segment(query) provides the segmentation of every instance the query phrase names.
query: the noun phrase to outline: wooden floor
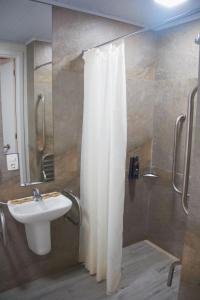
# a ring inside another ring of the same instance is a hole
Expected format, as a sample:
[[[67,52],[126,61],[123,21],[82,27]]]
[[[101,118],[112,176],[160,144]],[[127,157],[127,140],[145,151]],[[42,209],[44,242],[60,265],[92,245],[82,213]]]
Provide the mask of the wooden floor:
[[[177,268],[174,276],[173,285],[171,288],[167,287],[166,282],[170,264],[174,261],[174,258],[146,240],[123,249],[123,275],[122,277],[121,288],[117,294],[110,296],[106,296],[105,291],[105,282],[96,284],[95,277],[89,275],[83,267],[79,266],[70,271],[55,276],[50,278],[43,278],[32,282],[24,288],[16,288],[0,294],[0,300],[84,300],[166,300],[177,300],[178,289],[180,273],[180,268]]]

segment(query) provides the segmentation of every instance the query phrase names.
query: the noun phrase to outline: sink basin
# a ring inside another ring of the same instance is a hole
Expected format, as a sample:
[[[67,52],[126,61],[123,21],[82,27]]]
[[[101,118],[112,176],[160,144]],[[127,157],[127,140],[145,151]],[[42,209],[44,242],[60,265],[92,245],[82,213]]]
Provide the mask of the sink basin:
[[[35,223],[33,222],[47,221],[51,221],[56,219],[60,217],[66,213],[71,208],[72,204],[71,200],[64,196],[64,195],[61,194],[57,196],[51,196],[43,200],[37,202],[35,201],[23,202],[20,204],[12,205],[12,201],[8,202],[9,206],[9,210],[11,214],[15,219],[21,223],[28,224]]]
[[[32,197],[27,198],[23,198],[19,200],[14,200],[8,201],[8,207],[11,214],[14,218],[21,223],[25,224],[25,229],[29,248],[35,253],[39,255],[43,255],[49,253],[51,249],[50,221],[52,221],[62,216],[69,211],[72,205],[71,200],[59,193],[58,192],[43,195],[43,200],[37,201],[32,201]]]

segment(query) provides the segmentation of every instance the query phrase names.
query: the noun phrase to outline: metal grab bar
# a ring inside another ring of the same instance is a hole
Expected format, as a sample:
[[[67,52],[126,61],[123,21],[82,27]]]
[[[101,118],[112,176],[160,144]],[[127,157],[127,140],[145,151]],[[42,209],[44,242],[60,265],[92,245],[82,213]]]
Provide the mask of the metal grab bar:
[[[176,266],[181,265],[181,261],[179,260],[177,261],[175,261],[171,264],[170,269],[168,274],[167,285],[169,287],[173,286],[172,285],[172,284],[174,273]]]
[[[177,142],[179,133],[179,129],[181,124],[186,118],[187,117],[183,114],[182,114],[178,116],[176,120],[174,132],[174,143],[173,154],[172,171],[172,185],[176,193],[177,192],[178,194],[182,194],[181,190],[177,187],[175,182],[176,172],[176,165],[177,147]]]
[[[45,124],[45,99],[44,95],[40,94],[39,93],[38,98],[36,105],[36,135],[38,135],[38,125],[37,110],[41,101],[42,105],[42,143],[41,147],[39,147],[38,151],[43,152],[45,149],[46,145],[46,141]]]
[[[196,94],[198,90],[198,86],[196,86],[192,91],[189,96],[188,103],[188,112],[187,129],[186,138],[185,157],[184,173],[183,178],[183,186],[182,195],[181,202],[182,200],[182,205],[184,212],[188,215],[187,195],[188,191],[189,180],[190,162],[191,155],[192,139],[193,124],[194,106],[194,99]]]
[[[77,221],[72,218],[74,217],[70,215],[70,212],[73,213],[72,210],[65,215],[64,218],[67,219],[75,225],[79,225],[79,227],[82,223],[82,209],[80,203],[80,199],[76,196],[75,196],[73,192],[66,189],[64,189],[62,193],[66,196],[69,196],[72,201],[73,205],[75,204],[78,210],[78,214],[79,220]]]
[[[2,234],[3,246],[6,247],[7,245],[7,234],[6,225],[5,216],[2,208],[0,206],[0,218],[2,230]]]

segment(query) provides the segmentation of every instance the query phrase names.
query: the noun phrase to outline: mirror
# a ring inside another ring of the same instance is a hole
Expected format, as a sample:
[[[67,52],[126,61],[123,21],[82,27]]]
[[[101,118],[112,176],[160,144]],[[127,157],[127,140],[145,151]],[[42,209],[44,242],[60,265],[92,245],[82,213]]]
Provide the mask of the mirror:
[[[51,43],[40,41],[33,41],[27,45],[27,98],[28,134],[29,145],[28,149],[29,159],[30,182],[41,181],[50,181],[54,180],[54,172],[53,167],[54,163],[53,144],[53,129],[52,106],[52,48]]]
[[[52,6],[35,2],[23,0],[18,0],[16,4],[11,0],[3,0],[1,3],[3,14],[0,11],[0,99],[1,115],[0,119],[2,127],[0,134],[2,153],[6,162],[7,169],[12,175],[12,172],[20,172],[20,185],[28,185],[43,182],[54,181],[54,160],[53,137],[53,114],[52,91],[52,47],[51,43],[52,27]],[[27,13],[31,10],[31,14]]]

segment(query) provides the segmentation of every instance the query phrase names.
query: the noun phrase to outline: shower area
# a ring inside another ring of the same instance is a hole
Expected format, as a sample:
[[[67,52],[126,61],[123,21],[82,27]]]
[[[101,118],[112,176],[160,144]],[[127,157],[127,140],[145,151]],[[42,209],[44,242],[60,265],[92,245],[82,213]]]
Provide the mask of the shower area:
[[[145,264],[145,276],[143,272],[140,281],[145,283],[143,276],[151,278],[149,271],[154,263],[153,274],[156,268],[162,282],[158,288],[153,287],[159,278],[147,279],[146,283],[149,288],[149,299],[178,299],[178,292],[182,261],[186,261],[188,257],[184,259],[184,249],[189,254],[193,247],[187,243],[193,243],[195,238],[187,233],[188,204],[190,191],[191,172],[190,163],[197,159],[194,155],[193,146],[195,130],[194,122],[196,116],[197,92],[199,60],[199,47],[195,40],[198,33],[199,21],[197,21],[166,29],[144,33],[133,37],[126,41],[127,50],[131,44],[132,53],[126,52],[127,74],[128,131],[126,189],[123,238],[125,249],[132,249],[137,252],[137,245],[148,251],[157,251],[157,257],[158,261],[151,264],[151,257]],[[139,163],[139,176],[130,175],[131,161],[136,159]],[[155,266],[160,263],[159,253],[164,255],[166,260],[161,268]],[[181,284],[180,299],[193,299],[191,295],[184,296]],[[189,276],[183,266],[182,275],[183,280]],[[144,299],[139,297],[134,299]],[[188,264],[192,264],[192,260]]]
[[[196,196],[194,188],[191,192],[191,170],[190,165],[197,160],[194,143],[196,137],[195,124],[197,116],[198,107],[197,103],[199,56],[198,34],[199,20],[183,24],[157,30],[142,31],[124,38],[125,48],[125,64],[127,100],[127,143],[125,191],[125,200],[123,220],[123,256],[122,263],[123,269],[121,283],[122,288],[113,299],[154,299],[178,299],[181,268],[183,264],[180,296],[183,290],[184,280],[188,280],[188,271],[192,266],[192,258],[186,271],[185,265],[188,260],[188,251],[193,251],[191,245],[196,234],[188,234],[188,202]],[[103,44],[104,50],[93,49],[89,51],[102,55],[108,45]],[[115,217],[115,208],[119,203],[119,199],[115,197],[116,202],[112,208],[112,213]],[[107,99],[107,108],[104,117],[108,120],[107,112],[110,108],[109,99]],[[101,210],[102,197],[97,207]],[[101,155],[97,149],[96,153],[99,160]],[[119,183],[117,178],[115,188],[118,189]],[[92,274],[97,274],[98,282],[98,268]],[[121,108],[120,96],[117,102]],[[97,241],[100,229],[97,227]],[[91,93],[97,87],[93,85]],[[97,264],[99,250],[97,246]],[[110,279],[108,275],[106,279],[108,284]],[[112,257],[113,265],[116,258]],[[121,79],[121,88],[124,83]],[[116,167],[117,172],[122,170]],[[94,129],[95,133],[95,122],[93,122]],[[92,270],[86,265],[87,270]],[[84,193],[88,199],[88,193]],[[183,293],[181,299],[185,298]],[[95,69],[98,75],[98,68]],[[92,110],[94,115],[96,110]],[[116,232],[120,232],[117,227]]]

